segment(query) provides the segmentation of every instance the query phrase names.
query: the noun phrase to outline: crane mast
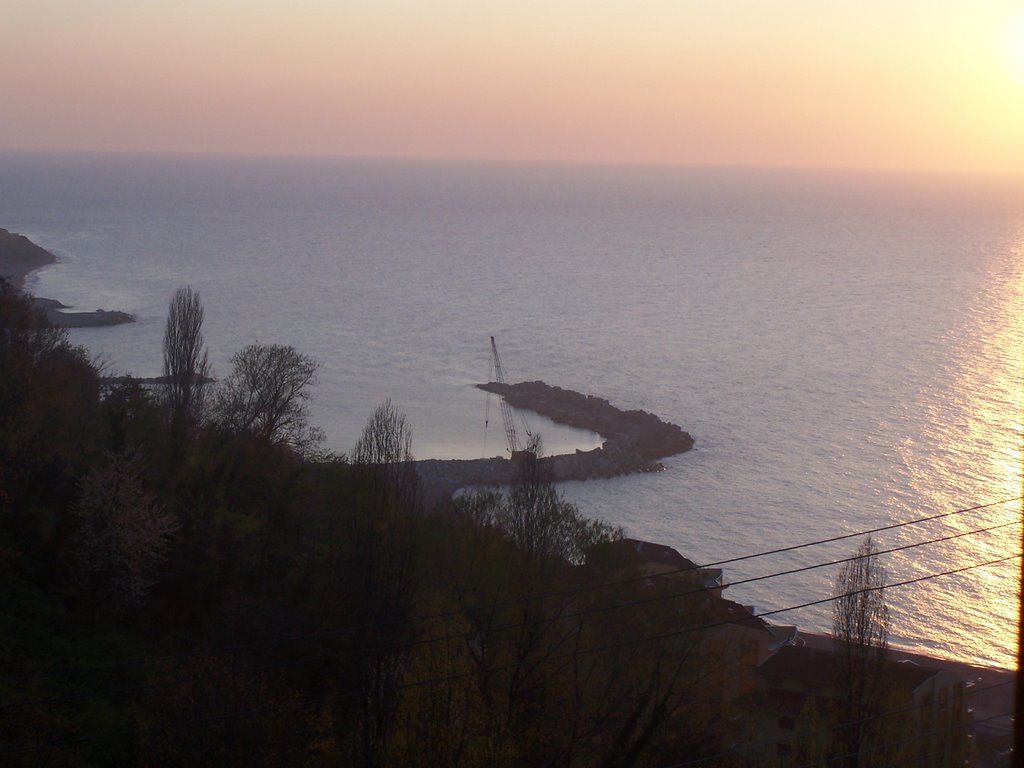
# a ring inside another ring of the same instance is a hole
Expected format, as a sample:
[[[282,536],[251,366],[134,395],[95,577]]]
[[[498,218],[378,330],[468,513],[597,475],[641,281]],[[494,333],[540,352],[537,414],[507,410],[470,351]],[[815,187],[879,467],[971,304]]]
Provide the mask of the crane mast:
[[[509,450],[513,459],[518,459],[532,454],[528,449],[524,450],[521,446],[514,422],[512,408],[504,397],[500,395],[500,406]],[[494,336],[491,336],[492,364],[496,383],[507,384]],[[531,436],[527,429],[527,435]]]

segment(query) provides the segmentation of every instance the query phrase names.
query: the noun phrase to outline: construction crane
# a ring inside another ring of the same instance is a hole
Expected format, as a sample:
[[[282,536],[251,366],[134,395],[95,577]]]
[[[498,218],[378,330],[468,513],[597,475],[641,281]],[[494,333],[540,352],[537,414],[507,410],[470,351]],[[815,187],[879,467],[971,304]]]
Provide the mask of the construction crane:
[[[529,447],[523,448],[520,444],[514,421],[513,411],[505,397],[499,395],[501,411],[505,430],[507,445],[513,461],[535,456],[533,450]],[[491,364],[494,380],[500,384],[507,384],[494,336],[491,336]],[[528,438],[532,441],[533,435],[523,422],[523,426]],[[485,419],[485,433],[487,426],[488,419]]]

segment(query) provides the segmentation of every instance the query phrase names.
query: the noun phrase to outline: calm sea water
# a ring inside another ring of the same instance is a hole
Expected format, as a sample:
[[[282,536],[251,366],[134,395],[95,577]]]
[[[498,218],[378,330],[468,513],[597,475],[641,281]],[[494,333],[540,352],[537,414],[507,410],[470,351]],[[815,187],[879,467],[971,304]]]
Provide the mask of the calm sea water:
[[[227,373],[230,354],[252,341],[289,343],[323,362],[312,415],[336,450],[350,450],[371,411],[386,397],[409,415],[418,457],[497,455],[504,449],[495,403],[484,434],[484,395],[471,386],[488,376],[488,336],[496,335],[511,380],[535,379],[603,396],[622,407],[648,409],[692,432],[697,448],[668,462],[665,473],[563,485],[563,492],[587,513],[626,527],[629,534],[671,545],[698,562],[711,562],[1009,498],[1021,494],[1021,368],[1024,349],[1024,184],[1010,180],[757,170],[588,168],[302,160],[0,155],[0,226],[28,235],[61,258],[28,283],[33,291],[84,308],[124,309],[139,316],[136,325],[72,332],[113,371],[157,375],[166,305],[176,286],[192,284],[206,302],[206,334],[217,373]],[[1019,562],[1013,561],[888,590],[894,644],[951,658],[1013,666]],[[883,549],[1006,523],[1008,527],[884,556],[893,583],[1012,555],[1020,545],[1020,502],[876,535]],[[829,596],[834,566],[732,587],[729,596],[768,612]],[[824,562],[852,553],[857,539],[726,566],[731,581]],[[597,437],[535,421],[550,453],[594,445]],[[827,604],[772,617],[811,630],[829,629]]]

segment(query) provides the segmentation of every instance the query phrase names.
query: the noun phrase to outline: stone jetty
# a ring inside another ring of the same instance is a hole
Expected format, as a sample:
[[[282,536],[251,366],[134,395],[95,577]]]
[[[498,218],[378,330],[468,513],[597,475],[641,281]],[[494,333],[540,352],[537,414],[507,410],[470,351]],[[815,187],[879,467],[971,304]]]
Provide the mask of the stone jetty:
[[[489,383],[477,385],[480,389],[500,395],[513,407],[538,413],[557,423],[598,433],[605,440],[601,446],[592,450],[541,458],[541,462],[554,480],[582,480],[661,470],[660,459],[687,451],[694,445],[694,439],[678,426],[664,421],[651,413],[639,410],[623,411],[601,398],[549,385],[541,381],[512,384]],[[433,499],[446,498],[462,487],[505,485],[511,483],[514,475],[514,463],[509,459],[497,457],[471,460],[425,460],[416,462],[427,498]]]
[[[56,327],[71,328],[100,327],[134,322],[136,317],[123,311],[98,309],[90,311],[81,311],[65,312],[61,311],[71,308],[56,300],[38,297],[34,297],[32,301],[35,306],[42,310],[50,324]]]

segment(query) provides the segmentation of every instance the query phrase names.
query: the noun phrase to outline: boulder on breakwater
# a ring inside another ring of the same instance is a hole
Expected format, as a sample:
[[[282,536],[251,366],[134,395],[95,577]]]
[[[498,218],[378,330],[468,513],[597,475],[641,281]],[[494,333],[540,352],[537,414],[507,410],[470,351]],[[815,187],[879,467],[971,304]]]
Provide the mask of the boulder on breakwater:
[[[679,427],[643,410],[623,411],[601,398],[550,385],[540,381],[515,384],[490,383],[477,385],[480,389],[497,394],[514,407],[535,412],[561,424],[598,433],[604,440],[602,446],[592,450],[541,458],[541,461],[554,481],[615,477],[626,474],[664,469],[658,460],[690,450],[694,443],[693,437]],[[463,460],[428,460],[416,462],[427,496],[433,498],[449,497],[460,488],[468,486],[489,486],[510,484],[515,476],[512,460],[496,457],[487,459]]]

